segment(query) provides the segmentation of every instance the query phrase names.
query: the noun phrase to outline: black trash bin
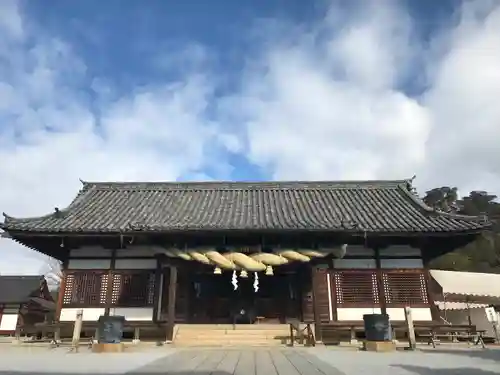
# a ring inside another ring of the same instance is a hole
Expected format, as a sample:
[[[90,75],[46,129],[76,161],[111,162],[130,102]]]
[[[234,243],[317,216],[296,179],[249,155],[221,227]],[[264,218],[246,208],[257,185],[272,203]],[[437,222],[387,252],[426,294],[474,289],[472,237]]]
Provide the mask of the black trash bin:
[[[365,336],[367,341],[391,341],[391,328],[388,314],[365,314],[363,316],[365,332]]]
[[[125,316],[100,316],[98,320],[98,335],[99,333],[98,342],[101,343],[121,343],[123,336],[123,331],[125,320]]]

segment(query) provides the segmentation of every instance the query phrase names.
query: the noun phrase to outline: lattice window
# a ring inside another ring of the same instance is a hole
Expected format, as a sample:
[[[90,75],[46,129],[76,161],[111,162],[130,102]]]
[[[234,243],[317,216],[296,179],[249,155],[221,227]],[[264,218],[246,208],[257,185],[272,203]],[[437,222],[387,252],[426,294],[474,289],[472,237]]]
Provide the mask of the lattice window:
[[[131,273],[127,272],[115,273],[113,276],[113,286],[111,303],[117,306],[131,307],[134,306],[152,306],[154,302],[155,284],[155,273],[148,271],[146,272]]]
[[[334,273],[334,284],[337,306],[346,306],[350,305],[355,306],[363,306],[361,305],[371,306],[379,304],[380,300],[378,290],[377,276],[376,272],[370,271],[343,271]]]
[[[101,305],[106,303],[108,279],[108,275],[100,272],[90,271],[80,271],[67,274],[65,278],[65,287],[63,297],[63,305],[69,305],[92,306]]]
[[[387,305],[402,306],[429,305],[428,295],[425,275],[420,272],[413,272],[395,271],[393,272],[384,272],[382,276],[385,299]]]

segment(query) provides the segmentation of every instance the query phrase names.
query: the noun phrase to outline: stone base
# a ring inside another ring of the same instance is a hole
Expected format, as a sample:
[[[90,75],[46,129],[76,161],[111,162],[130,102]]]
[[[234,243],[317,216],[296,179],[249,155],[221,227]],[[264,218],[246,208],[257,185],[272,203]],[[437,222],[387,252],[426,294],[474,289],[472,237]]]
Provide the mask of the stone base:
[[[394,342],[390,341],[365,341],[363,345],[363,349],[367,351],[378,352],[386,352],[395,351],[396,349],[396,345]]]
[[[124,344],[122,343],[116,343],[118,344],[112,343],[94,343],[92,346],[92,352],[95,353],[120,353],[124,351]]]

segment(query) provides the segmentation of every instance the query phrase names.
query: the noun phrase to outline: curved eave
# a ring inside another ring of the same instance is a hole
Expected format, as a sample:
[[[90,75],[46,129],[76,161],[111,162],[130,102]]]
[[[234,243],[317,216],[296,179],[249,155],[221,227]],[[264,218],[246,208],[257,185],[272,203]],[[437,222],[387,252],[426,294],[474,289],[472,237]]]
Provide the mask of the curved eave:
[[[4,228],[2,227],[8,228],[18,223],[18,224],[22,224],[35,222],[44,220],[50,218],[54,216],[54,213],[52,213],[36,217],[19,218],[13,217],[4,213],[3,212],[4,219],[4,223],[0,223],[0,228]],[[62,211],[58,211],[62,214],[64,212]]]
[[[16,230],[15,225],[18,224],[34,223],[45,220],[51,218],[58,217],[63,217],[69,213],[71,209],[81,203],[84,193],[88,191],[91,186],[86,182],[80,179],[81,184],[82,182],[82,187],[76,196],[69,205],[64,208],[60,209],[55,207],[55,211],[44,215],[30,217],[20,218],[9,215],[3,211],[4,222],[0,224],[0,229],[6,230]],[[40,228],[35,228],[32,230],[40,231]]]
[[[480,223],[483,222],[488,223],[488,225],[493,225],[489,221],[485,215],[481,216],[462,215],[458,214],[448,213],[441,211],[437,210],[432,207],[427,205],[421,198],[414,194],[408,189],[406,185],[401,184],[399,187],[411,200],[415,204],[427,213],[434,214],[438,216],[445,217],[452,219],[459,220],[471,221]]]
[[[459,230],[423,231],[402,231],[398,230],[376,231],[365,231],[357,229],[291,229],[283,228],[269,229],[223,228],[150,228],[121,230],[113,229],[91,230],[82,229],[78,230],[33,228],[25,229],[21,229],[2,227],[0,223],[0,228],[8,234],[8,238],[12,238],[26,236],[85,236],[132,235],[149,234],[153,235],[170,234],[190,234],[237,233],[239,232],[267,234],[293,233],[309,233],[326,234],[331,233],[342,234],[355,237],[371,236],[390,237],[395,237],[436,236],[453,236],[474,235],[482,233],[487,229],[483,227]]]

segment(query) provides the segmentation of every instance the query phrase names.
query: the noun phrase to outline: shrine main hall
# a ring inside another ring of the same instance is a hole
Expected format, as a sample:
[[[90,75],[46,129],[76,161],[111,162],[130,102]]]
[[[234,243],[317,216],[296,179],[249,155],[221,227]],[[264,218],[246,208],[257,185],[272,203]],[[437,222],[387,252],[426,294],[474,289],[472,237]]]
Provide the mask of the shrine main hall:
[[[315,323],[317,327],[332,321],[361,321],[366,313],[387,313],[392,321],[404,320],[404,306],[411,306],[414,321],[438,320],[429,289],[429,275],[426,266],[430,260],[469,243],[490,225],[483,217],[472,217],[439,212],[428,206],[416,195],[409,180],[394,181],[248,182],[85,182],[70,204],[39,217],[19,218],[5,214],[0,227],[11,239],[34,250],[62,261],[64,275],[56,315],[61,322],[74,321],[77,310],[83,309],[83,321],[96,321],[101,315],[122,315],[128,321],[175,324],[247,324],[260,323],[285,324],[292,321]]]

